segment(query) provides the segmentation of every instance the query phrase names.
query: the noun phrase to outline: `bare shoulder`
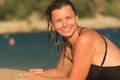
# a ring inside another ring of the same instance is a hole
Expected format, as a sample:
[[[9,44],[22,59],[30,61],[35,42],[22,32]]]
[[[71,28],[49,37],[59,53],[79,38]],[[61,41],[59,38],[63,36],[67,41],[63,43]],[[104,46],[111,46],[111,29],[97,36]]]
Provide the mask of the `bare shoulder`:
[[[84,63],[85,60],[85,62],[88,61],[92,60],[93,57],[95,53],[96,47],[96,43],[98,42],[96,38],[98,35],[99,34],[95,31],[90,29],[83,29],[76,42],[75,46],[74,50],[75,48],[74,53],[75,51],[74,56],[74,57],[78,57],[78,55],[82,62],[82,58]],[[83,58],[86,57],[86,60]]]
[[[82,31],[78,39],[78,41],[80,41],[87,42],[85,41],[89,42],[93,42],[97,36],[99,34],[97,32],[91,29],[86,29],[82,30]]]

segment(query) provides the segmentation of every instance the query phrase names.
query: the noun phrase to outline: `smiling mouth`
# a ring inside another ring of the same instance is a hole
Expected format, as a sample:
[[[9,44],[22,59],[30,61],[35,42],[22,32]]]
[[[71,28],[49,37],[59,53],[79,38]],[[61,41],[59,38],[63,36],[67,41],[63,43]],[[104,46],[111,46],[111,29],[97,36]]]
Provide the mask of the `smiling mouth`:
[[[67,29],[63,29],[63,32],[68,32],[72,29],[68,28]]]

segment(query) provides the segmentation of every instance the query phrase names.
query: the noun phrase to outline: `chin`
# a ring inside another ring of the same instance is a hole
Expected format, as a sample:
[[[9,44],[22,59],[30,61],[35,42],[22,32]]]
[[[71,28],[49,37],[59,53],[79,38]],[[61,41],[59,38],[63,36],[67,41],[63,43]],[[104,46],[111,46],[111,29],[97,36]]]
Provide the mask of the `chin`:
[[[66,38],[70,38],[72,36],[72,32],[71,34],[64,34],[62,35]]]
[[[72,36],[74,34],[75,30],[71,30],[67,32],[62,32],[61,30],[60,34],[61,36],[66,37],[67,37],[67,38]]]

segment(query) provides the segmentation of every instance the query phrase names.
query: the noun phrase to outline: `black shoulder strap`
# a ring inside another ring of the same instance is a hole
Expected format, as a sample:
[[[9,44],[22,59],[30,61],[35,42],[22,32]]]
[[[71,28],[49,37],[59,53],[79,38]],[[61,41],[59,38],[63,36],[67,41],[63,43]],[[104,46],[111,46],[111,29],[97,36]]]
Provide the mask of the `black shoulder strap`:
[[[105,43],[105,52],[102,63],[101,62],[101,67],[102,67],[105,61],[107,53],[107,43],[103,35],[100,34],[102,37]]]
[[[80,30],[79,35],[80,35],[82,31],[85,27],[82,27]]]

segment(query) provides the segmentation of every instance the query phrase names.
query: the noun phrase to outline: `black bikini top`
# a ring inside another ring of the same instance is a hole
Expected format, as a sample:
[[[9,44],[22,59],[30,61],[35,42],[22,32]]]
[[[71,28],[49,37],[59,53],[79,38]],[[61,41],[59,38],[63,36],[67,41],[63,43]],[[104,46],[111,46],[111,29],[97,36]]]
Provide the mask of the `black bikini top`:
[[[107,53],[107,47],[108,47],[105,37],[101,34],[99,35],[103,38],[105,45],[105,51],[103,59],[101,65],[99,66],[92,64],[91,65],[88,75],[86,79],[87,80],[120,80],[120,66],[109,66],[105,67],[107,66],[104,67],[103,65],[106,59]],[[85,28],[81,28],[79,35],[81,34],[81,31]]]

